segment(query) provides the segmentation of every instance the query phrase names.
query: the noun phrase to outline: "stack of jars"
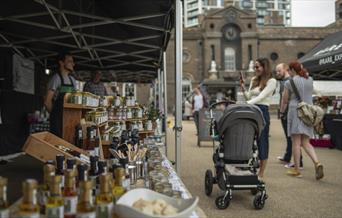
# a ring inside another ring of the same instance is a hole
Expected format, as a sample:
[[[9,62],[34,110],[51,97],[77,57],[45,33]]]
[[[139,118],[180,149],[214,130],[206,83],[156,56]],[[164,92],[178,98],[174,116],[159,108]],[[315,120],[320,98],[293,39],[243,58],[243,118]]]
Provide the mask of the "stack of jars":
[[[149,188],[155,191],[166,195],[171,197],[180,198],[181,196],[181,192],[172,189],[172,185],[169,181],[169,173],[167,169],[163,167],[162,168],[162,163],[163,159],[161,154],[158,148],[157,147],[153,147],[149,149],[148,156],[148,169],[149,173],[148,176],[149,184]]]

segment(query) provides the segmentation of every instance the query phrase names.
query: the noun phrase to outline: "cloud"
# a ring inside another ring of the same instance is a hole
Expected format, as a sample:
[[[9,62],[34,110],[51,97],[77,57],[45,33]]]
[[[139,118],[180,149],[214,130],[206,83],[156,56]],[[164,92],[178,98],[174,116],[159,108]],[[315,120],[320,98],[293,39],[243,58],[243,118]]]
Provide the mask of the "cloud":
[[[292,26],[313,26],[311,27],[320,26],[325,26],[335,21],[335,0],[292,0]]]

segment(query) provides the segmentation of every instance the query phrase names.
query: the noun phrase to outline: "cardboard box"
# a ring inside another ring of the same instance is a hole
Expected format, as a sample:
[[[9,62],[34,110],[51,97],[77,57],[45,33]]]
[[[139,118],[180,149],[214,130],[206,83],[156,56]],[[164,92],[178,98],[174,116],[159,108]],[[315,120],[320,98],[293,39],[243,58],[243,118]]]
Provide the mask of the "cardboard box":
[[[89,153],[77,147],[62,139],[49,132],[41,132],[39,133],[31,134],[27,139],[23,148],[23,151],[28,154],[43,162],[50,160],[55,160],[56,154],[63,154],[66,158],[73,157],[76,159],[77,163],[89,164],[90,163],[58,148],[56,145],[62,145],[67,148],[75,152],[80,153],[84,157],[89,157]]]

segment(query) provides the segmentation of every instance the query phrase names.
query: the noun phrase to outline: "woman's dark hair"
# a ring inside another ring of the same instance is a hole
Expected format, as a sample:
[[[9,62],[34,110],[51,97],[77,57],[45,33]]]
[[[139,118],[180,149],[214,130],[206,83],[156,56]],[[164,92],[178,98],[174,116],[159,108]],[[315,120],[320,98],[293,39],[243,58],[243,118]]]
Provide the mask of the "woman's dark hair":
[[[308,71],[304,68],[303,69],[302,64],[297,61],[294,61],[289,64],[289,69],[295,72],[296,72],[296,74],[307,79],[309,76],[309,75]]]
[[[259,58],[255,61],[257,62],[263,67],[263,71],[262,75],[254,77],[253,81],[252,82],[252,88],[259,87],[261,91],[265,88],[268,81],[268,80],[272,78],[272,72],[269,60],[266,58]]]

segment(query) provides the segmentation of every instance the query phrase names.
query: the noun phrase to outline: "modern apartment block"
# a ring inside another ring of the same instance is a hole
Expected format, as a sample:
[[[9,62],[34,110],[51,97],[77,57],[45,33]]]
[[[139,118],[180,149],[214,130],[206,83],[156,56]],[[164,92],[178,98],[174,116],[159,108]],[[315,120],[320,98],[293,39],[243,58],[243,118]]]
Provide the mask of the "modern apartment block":
[[[184,0],[184,25],[186,28],[191,27],[198,26],[199,22],[199,15],[203,14],[207,11],[213,9],[218,9],[222,8],[226,6],[232,5],[243,10],[255,11],[257,18],[257,24],[262,26],[263,25],[280,25],[291,26],[291,0]]]
[[[290,26],[291,24],[291,0],[241,0],[233,2],[240,8],[246,10],[251,10],[256,12],[257,16],[257,24],[259,25],[270,24],[270,25],[275,24],[281,24],[286,26]],[[282,23],[272,22],[273,21],[275,17],[282,17]]]
[[[198,26],[199,24],[199,15],[203,14],[207,11],[213,9],[218,9],[223,8],[224,4],[224,0],[184,0],[183,3],[184,3],[183,7],[184,19],[184,25],[186,28],[191,27]]]

